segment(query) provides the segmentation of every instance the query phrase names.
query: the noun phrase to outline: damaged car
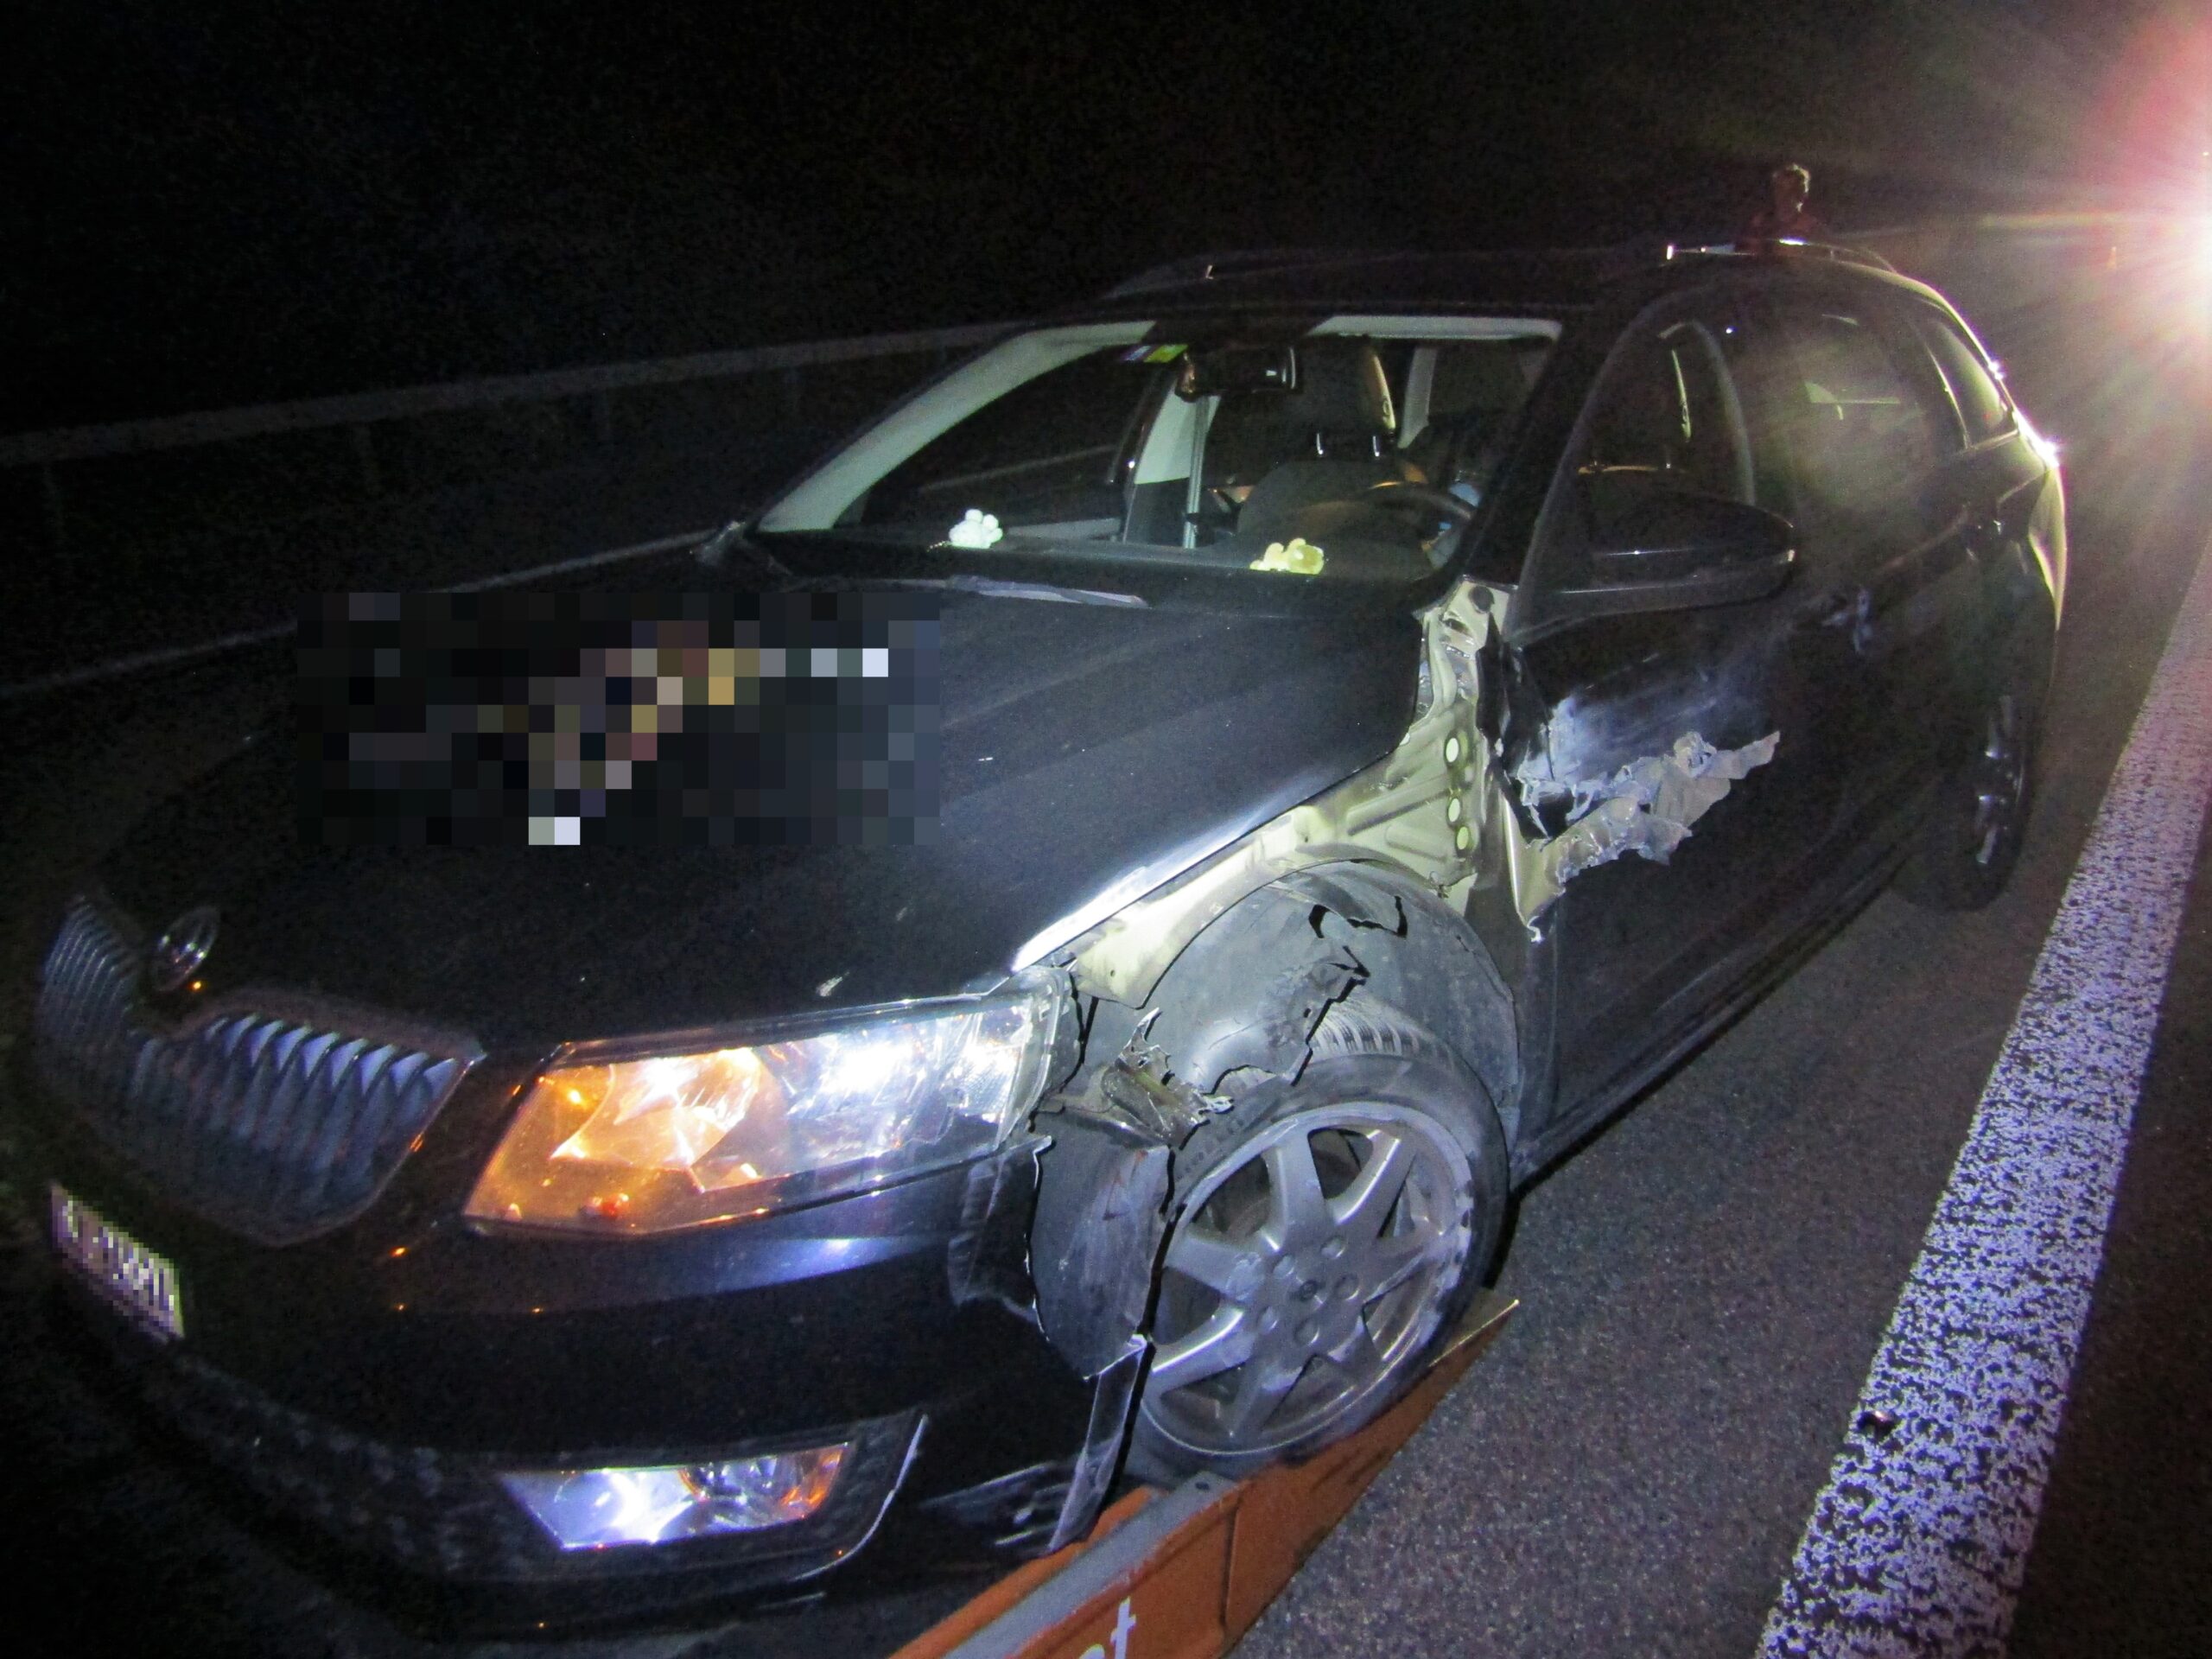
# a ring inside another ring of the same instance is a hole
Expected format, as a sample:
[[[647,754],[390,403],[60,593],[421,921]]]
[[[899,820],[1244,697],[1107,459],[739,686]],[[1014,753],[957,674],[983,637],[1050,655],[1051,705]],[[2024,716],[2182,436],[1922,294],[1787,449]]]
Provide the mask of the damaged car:
[[[1953,909],[1991,901],[2018,858],[2066,574],[2060,474],[1983,349],[1940,295],[1861,258],[1669,250],[1664,257],[1276,257],[1171,269],[995,345],[909,396],[734,531],[631,579],[643,588],[926,600],[938,655],[931,832],[675,845],[329,847],[299,833],[293,750],[256,742],[143,822],[56,918],[19,1083],[61,1296],[208,1467],[371,1574],[519,1624],[738,1594],[770,1600],[1041,1552],[1083,1535],[1120,1479],[1244,1473],[1341,1439],[1398,1398],[1493,1270],[1513,1195],[1883,887]]]

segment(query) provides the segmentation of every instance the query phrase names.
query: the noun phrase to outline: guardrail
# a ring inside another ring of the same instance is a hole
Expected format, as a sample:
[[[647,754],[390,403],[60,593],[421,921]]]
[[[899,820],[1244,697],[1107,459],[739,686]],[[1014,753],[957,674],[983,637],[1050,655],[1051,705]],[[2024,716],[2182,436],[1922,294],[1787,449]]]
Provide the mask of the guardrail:
[[[742,509],[810,454],[952,358],[1002,336],[1015,325],[988,324],[775,345],[0,435],[0,549],[17,576],[0,617],[0,704],[192,664],[279,634],[295,594],[354,586],[442,588],[493,583],[679,543]]]
[[[435,415],[522,404],[588,400],[595,432],[611,435],[613,397],[625,392],[685,382],[777,374],[786,413],[796,419],[804,413],[804,370],[875,359],[936,355],[940,360],[997,338],[1013,325],[994,323],[701,353],[666,359],[405,388],[0,436],[0,468],[37,468],[49,535],[58,551],[68,542],[67,505],[57,468],[64,463],[222,443],[317,429],[350,429],[356,462],[368,493],[381,493],[382,481],[373,435],[378,426]]]

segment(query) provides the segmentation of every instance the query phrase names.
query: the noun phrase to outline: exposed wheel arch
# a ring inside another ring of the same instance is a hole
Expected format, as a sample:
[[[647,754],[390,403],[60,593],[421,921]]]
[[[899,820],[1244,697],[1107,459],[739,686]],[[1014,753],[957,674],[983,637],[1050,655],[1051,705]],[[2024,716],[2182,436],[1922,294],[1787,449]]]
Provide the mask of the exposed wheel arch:
[[[1166,1055],[1175,1075],[1209,1093],[1240,1069],[1292,1076],[1305,1065],[1313,1033],[1330,1007],[1357,985],[1399,1010],[1450,1048],[1475,1073],[1495,1103],[1510,1144],[1517,1124],[1519,1063],[1514,1004],[1497,966],[1471,926],[1418,882],[1384,866],[1339,861],[1294,872],[1265,884],[1207,925],[1168,967],[1147,1003],[1159,1013],[1148,1036]]]

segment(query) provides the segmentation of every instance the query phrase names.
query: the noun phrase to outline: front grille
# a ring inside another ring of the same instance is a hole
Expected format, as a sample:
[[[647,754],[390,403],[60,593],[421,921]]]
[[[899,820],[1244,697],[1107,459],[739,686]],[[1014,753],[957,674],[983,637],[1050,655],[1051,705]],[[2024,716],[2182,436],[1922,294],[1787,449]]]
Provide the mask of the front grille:
[[[94,902],[77,901],[44,963],[34,1029],[34,1060],[40,1083],[163,1193],[215,1222],[272,1243],[289,1243],[327,1230],[359,1213],[375,1196],[481,1051],[466,1038],[369,1029],[382,1022],[249,993],[168,1027],[148,1004],[140,984],[141,945],[125,921]]]

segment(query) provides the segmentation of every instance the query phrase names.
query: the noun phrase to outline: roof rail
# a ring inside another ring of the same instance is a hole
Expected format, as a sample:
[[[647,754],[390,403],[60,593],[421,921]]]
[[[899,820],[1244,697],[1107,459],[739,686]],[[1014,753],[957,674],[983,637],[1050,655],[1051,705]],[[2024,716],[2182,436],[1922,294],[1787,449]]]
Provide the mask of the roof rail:
[[[1195,255],[1150,268],[1109,289],[1103,297],[1112,299],[1198,283],[1217,278],[1313,265],[1352,262],[1381,257],[1371,251],[1347,249],[1286,249],[1230,251]]]
[[[1758,238],[1727,243],[1698,245],[1667,245],[1663,257],[1668,260],[1689,255],[1707,256],[1808,257],[1859,264],[1897,275],[1896,267],[1884,257],[1870,249],[1845,245],[1791,238]]]
[[[1605,276],[1620,276],[1688,256],[1735,257],[1808,257],[1858,264],[1896,274],[1896,266],[1869,248],[1784,237],[1695,245],[1651,238],[1640,238],[1611,246],[1529,251],[1529,255],[1594,259]],[[1116,299],[1200,284],[1215,279],[1333,264],[1353,264],[1390,257],[1389,253],[1359,249],[1280,249],[1227,251],[1191,256],[1150,268],[1107,289],[1103,298]]]

